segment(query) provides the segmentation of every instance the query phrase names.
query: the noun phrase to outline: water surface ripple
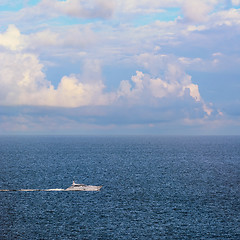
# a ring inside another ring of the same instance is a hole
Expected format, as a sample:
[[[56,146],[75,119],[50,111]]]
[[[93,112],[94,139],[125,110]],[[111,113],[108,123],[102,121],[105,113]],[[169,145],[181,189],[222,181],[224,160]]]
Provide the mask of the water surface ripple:
[[[95,185],[104,185],[100,192],[39,191],[27,192],[22,191],[6,192],[0,192],[0,239],[167,239],[213,239],[240,239],[239,222],[240,137],[190,137],[118,136],[102,137],[45,136],[0,137],[0,189],[66,189],[74,181],[81,183]]]

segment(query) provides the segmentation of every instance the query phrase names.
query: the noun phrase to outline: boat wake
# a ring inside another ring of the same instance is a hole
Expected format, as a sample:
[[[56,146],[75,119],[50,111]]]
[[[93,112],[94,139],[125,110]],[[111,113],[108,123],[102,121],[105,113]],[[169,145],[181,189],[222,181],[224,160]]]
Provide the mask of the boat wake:
[[[23,189],[15,190],[11,189],[13,190],[9,189],[11,190],[5,189],[0,189],[0,191],[5,192],[20,191],[26,192],[41,191],[67,191],[64,189]]]
[[[8,192],[19,191],[26,192],[41,191],[68,191],[64,189],[21,189],[17,190],[11,189],[7,190],[9,189],[0,189],[0,192]]]

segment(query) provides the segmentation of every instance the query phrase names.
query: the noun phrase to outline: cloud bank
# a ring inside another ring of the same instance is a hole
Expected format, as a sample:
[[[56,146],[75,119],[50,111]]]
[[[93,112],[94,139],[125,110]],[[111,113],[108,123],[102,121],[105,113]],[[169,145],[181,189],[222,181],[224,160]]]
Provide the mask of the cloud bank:
[[[0,130],[11,132],[36,130],[40,132],[45,129],[58,131],[61,125],[68,132],[78,128],[80,133],[92,129],[103,131],[122,129],[126,132],[133,129],[154,132],[150,129],[170,129],[175,126],[200,132],[203,128],[210,129],[219,128],[230,123],[236,126],[239,119],[237,114],[233,114],[237,107],[230,107],[238,102],[237,94],[230,94],[232,102],[223,106],[224,97],[214,89],[220,86],[216,75],[221,77],[224,92],[232,83],[235,89],[239,88],[237,80],[223,83],[222,77],[227,78],[239,74],[240,50],[238,42],[240,19],[239,1],[193,0],[148,1],[144,0],[116,1],[99,0],[83,1],[72,0],[60,1],[41,0],[30,6],[27,2],[18,10],[2,12],[0,19],[3,24],[0,31]]]
[[[70,107],[106,105],[105,106],[117,104],[121,98],[132,104],[138,104],[149,102],[163,98],[180,98],[187,94],[193,98],[197,102],[201,101],[199,90],[197,85],[192,83],[191,77],[184,72],[177,63],[173,64],[167,56],[144,54],[138,56],[138,61],[142,62],[146,69],[156,73],[156,69],[165,69],[165,78],[153,77],[149,74],[144,74],[143,72],[137,71],[135,76],[132,76],[131,80],[124,80],[120,82],[119,88],[111,92],[104,92],[105,86],[102,79],[100,62],[96,60],[86,62],[83,69],[83,74],[77,75],[63,76],[56,89],[43,73],[43,65],[35,54],[21,52],[22,48],[21,39],[25,39],[14,25],[10,25],[6,32],[0,35],[0,44],[9,50],[2,54],[0,59],[1,69],[0,81],[1,91],[0,105],[24,105],[47,106]]]

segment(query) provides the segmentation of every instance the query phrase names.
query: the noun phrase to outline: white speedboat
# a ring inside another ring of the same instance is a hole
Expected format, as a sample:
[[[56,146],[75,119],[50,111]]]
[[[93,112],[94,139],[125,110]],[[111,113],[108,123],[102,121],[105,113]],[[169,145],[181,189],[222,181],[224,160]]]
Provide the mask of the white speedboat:
[[[73,181],[72,185],[66,189],[64,190],[67,191],[98,191],[103,187],[101,186],[86,185],[84,184],[78,184]]]
[[[72,185],[66,189],[62,189],[58,188],[54,189],[28,189],[12,190],[4,189],[0,189],[0,192],[7,191],[21,191],[25,192],[40,191],[98,191],[103,187],[101,186],[88,185],[82,184],[78,184],[73,181]]]

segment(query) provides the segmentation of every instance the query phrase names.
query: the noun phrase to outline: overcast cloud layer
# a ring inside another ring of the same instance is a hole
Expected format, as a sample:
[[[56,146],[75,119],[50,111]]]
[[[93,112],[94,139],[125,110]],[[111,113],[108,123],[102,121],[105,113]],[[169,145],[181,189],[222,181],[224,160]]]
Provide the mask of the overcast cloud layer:
[[[64,1],[52,0],[27,1],[23,0],[13,1],[4,0],[0,2],[0,134],[240,134],[240,43],[240,0],[131,0],[127,1],[117,0],[68,0]]]

